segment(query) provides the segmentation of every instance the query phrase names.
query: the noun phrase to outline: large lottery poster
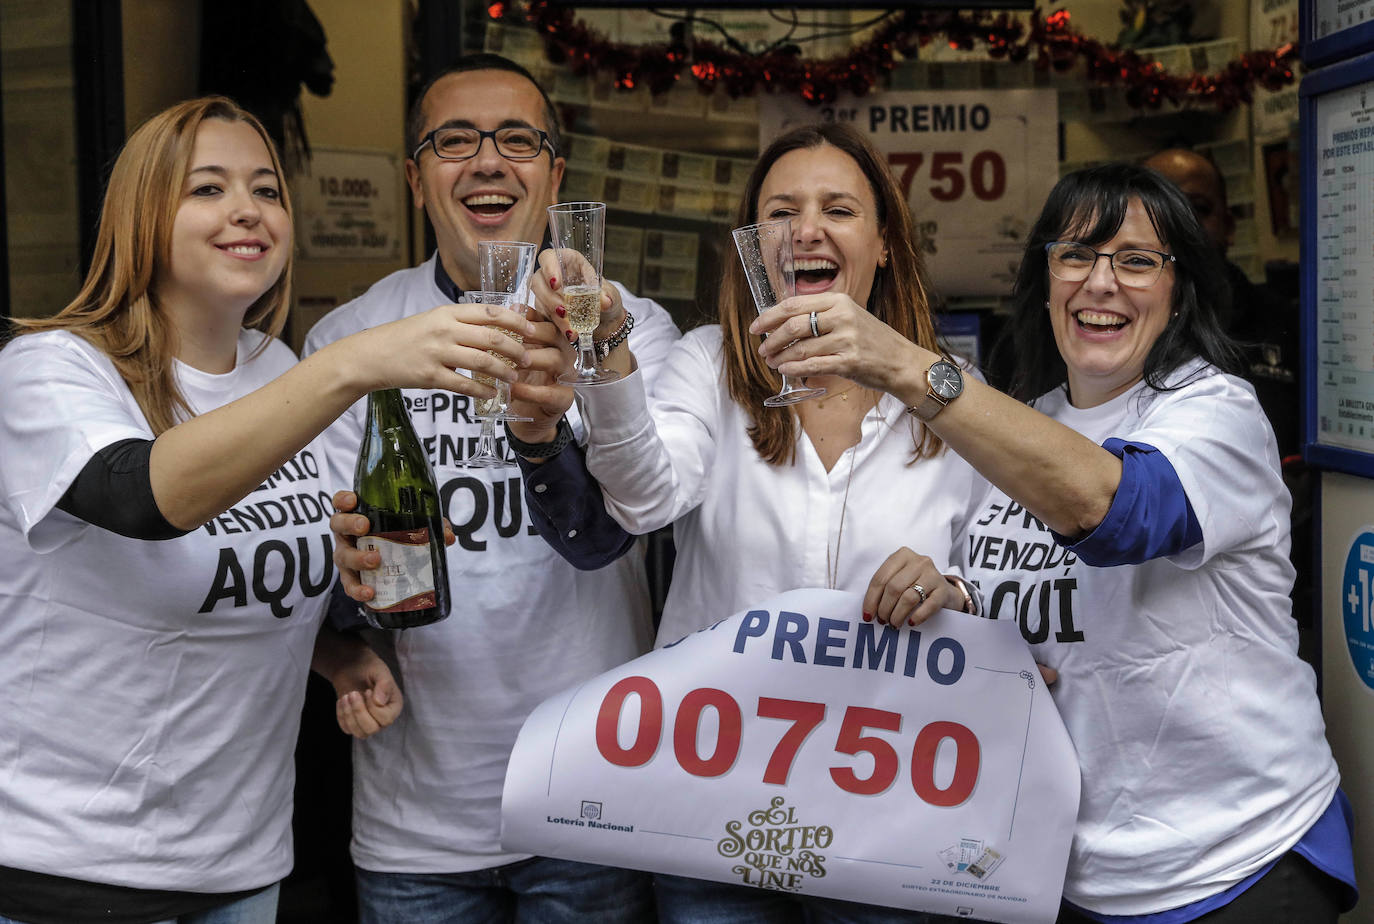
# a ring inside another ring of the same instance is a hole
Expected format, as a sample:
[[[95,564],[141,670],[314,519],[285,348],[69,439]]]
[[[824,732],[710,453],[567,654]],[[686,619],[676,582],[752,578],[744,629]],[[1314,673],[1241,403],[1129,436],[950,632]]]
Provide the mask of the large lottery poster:
[[[1058,96],[1053,90],[896,91],[842,98],[833,104],[818,107],[776,94],[760,100],[760,149],[785,129],[819,121],[845,121],[862,131],[887,158],[893,172],[906,194],[936,290],[945,295],[1002,295],[1010,292],[1028,230],[1058,178]]]
[[[861,620],[858,596],[829,590],[797,590],[775,597],[546,701],[528,718],[513,752],[504,791],[502,841],[505,849],[993,921],[1050,922],[1056,918],[1078,801],[1079,777],[1075,755],[1056,709],[1016,625],[944,611],[919,627],[897,630]]]
[[[1374,222],[1370,203],[1374,188],[1374,84],[1364,83],[1319,96],[1309,142],[1314,146],[1315,200],[1315,249],[1304,254],[1316,273],[1317,442],[1364,452],[1374,452],[1374,334]]]

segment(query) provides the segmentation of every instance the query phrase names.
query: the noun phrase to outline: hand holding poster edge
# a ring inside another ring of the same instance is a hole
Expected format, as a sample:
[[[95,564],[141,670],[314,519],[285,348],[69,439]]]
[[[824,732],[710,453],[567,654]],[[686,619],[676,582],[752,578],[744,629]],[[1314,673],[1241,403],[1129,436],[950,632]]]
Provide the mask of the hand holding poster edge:
[[[1001,922],[1055,920],[1078,800],[1078,773],[1073,748],[1017,627],[943,611],[916,629],[894,629],[857,620],[860,598],[849,593],[803,589],[782,594],[545,701],[528,719],[512,754],[503,801],[503,844],[505,849]]]

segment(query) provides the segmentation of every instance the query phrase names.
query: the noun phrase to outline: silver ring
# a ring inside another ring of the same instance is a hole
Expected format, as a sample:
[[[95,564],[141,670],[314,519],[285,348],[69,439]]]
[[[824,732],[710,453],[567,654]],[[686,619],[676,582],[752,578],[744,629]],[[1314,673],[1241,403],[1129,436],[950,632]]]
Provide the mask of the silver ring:
[[[812,336],[817,338],[821,336],[818,325],[818,313],[815,311],[811,311],[809,317]]]
[[[910,589],[915,591],[919,597],[922,605],[927,601],[927,593],[921,584],[915,582]]]

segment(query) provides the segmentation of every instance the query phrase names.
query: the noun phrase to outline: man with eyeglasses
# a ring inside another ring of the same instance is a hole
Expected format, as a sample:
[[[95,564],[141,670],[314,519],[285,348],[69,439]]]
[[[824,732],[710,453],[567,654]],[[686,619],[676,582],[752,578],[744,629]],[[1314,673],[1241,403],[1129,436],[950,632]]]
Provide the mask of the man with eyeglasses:
[[[526,715],[545,698],[645,652],[653,639],[642,556],[622,555],[598,570],[578,571],[552,550],[532,528],[519,468],[463,469],[481,428],[468,399],[449,392],[405,391],[413,424],[434,465],[442,502],[457,539],[448,552],[453,610],[444,622],[374,640],[398,671],[406,702],[395,724],[354,746],[353,852],[363,924],[438,924],[442,922],[652,922],[653,895],[646,874],[503,851],[500,842],[500,801],[509,754]],[[306,342],[306,353],[365,327],[452,303],[479,286],[478,242],[487,240],[542,242],[564,169],[556,110],[527,71],[505,58],[484,54],[463,58],[425,87],[409,117],[406,171],[415,207],[424,209],[435,231],[438,251],[423,265],[392,274],[315,325]],[[613,285],[597,339],[610,340],[633,318],[629,335],[644,372],[652,376],[679,333],[663,308]],[[525,409],[535,422],[516,432],[521,455],[538,457],[577,451],[556,421],[569,396]],[[363,423],[360,403],[327,433],[332,471],[342,488],[350,483]]]

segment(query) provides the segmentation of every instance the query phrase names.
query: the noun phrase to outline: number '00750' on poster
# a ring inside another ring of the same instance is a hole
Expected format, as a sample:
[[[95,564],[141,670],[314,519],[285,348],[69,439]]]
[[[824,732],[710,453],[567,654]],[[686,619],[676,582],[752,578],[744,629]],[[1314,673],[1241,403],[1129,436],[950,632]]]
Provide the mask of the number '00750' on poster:
[[[917,628],[894,629],[862,621],[856,594],[806,589],[779,595],[552,698],[527,719],[510,761],[503,801],[503,846],[511,850],[992,921],[1051,922],[1057,914],[1080,791],[1073,746],[1016,626],[943,611]]]

